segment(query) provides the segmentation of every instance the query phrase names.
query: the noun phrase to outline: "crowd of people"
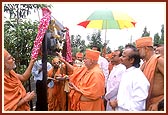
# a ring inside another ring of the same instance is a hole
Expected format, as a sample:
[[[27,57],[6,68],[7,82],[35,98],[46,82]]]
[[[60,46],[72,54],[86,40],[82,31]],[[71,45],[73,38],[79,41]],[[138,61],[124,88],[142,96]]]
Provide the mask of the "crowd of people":
[[[57,52],[57,56],[52,59],[51,64],[49,62],[47,65],[47,91],[48,111],[164,111],[164,90],[165,84],[164,77],[164,49],[163,45],[158,45],[155,49],[151,37],[143,37],[135,40],[135,46],[130,44],[125,46],[124,50],[116,50],[111,53],[106,55],[105,57],[101,56],[101,49],[97,46],[93,46],[89,49],[84,52],[76,52],[76,58],[72,64],[68,62]],[[4,111],[30,111],[30,107],[28,103],[31,100],[35,97],[38,90],[30,92],[26,92],[22,82],[26,81],[32,74],[36,83],[36,89],[41,83],[42,77],[42,73],[41,60],[31,59],[28,67],[23,74],[19,74],[14,71],[15,67],[15,60],[5,48],[4,51]],[[41,104],[36,103],[36,111],[38,108]]]

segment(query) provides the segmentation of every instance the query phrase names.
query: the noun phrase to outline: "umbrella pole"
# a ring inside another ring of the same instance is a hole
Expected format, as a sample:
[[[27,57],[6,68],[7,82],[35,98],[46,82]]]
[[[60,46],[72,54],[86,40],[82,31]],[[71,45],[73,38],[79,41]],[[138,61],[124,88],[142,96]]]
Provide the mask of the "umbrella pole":
[[[105,29],[105,44],[106,42],[106,37],[107,29]]]
[[[105,41],[104,45],[103,52],[102,56],[105,57],[106,53],[106,39],[107,27],[107,19],[105,22],[105,27],[106,25],[105,30]]]
[[[106,44],[106,39],[107,27],[107,19],[105,22],[106,25],[105,30],[105,42]]]
[[[104,49],[103,53],[103,57],[105,57],[106,53],[106,35],[107,29],[105,29],[105,41],[103,51]]]

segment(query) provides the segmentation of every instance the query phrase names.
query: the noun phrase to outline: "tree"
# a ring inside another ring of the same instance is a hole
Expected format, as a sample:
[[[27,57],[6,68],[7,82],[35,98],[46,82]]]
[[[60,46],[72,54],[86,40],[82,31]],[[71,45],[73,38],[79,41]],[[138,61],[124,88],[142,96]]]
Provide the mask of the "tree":
[[[107,50],[107,54],[110,53],[111,53],[111,48],[109,46],[105,49]]]
[[[150,36],[150,32],[151,31],[147,32],[147,28],[145,27],[143,31],[142,37]]]
[[[4,7],[4,12],[9,13],[10,15],[10,19],[15,19],[13,18],[21,19],[25,18],[29,15],[30,15],[32,10],[34,10],[34,12],[38,11],[40,8],[45,7],[51,8],[52,6],[53,5],[41,4],[5,4]]]
[[[17,69],[16,67],[16,72],[21,73],[25,70],[28,65],[28,60],[30,60],[30,56],[31,50],[33,46],[33,42],[35,38],[37,33],[37,29],[39,22],[37,21],[33,22],[25,20],[28,15],[30,15],[32,10],[37,11],[40,9],[38,8],[47,7],[51,7],[51,5],[39,4],[5,4],[4,7],[4,12],[8,13],[10,15],[8,20],[5,16],[6,21],[4,23],[4,47],[15,57],[16,61]],[[13,50],[14,49],[16,50]]]
[[[95,45],[101,48],[102,50],[103,46],[101,39],[101,31],[95,32],[97,31],[93,32],[93,33],[90,37],[88,34],[87,39],[89,42],[88,47],[90,47],[94,45]]]
[[[84,52],[86,48],[85,41],[83,40],[81,40],[81,36],[79,35],[73,36],[75,35],[71,35],[71,41],[72,51],[72,55],[74,55],[78,52]]]
[[[119,45],[118,50],[123,50],[124,48],[124,46],[120,46]]]
[[[164,44],[164,25],[161,25],[161,36],[160,38],[159,33],[156,33],[154,36],[154,44]]]
[[[31,50],[33,46],[33,42],[36,36],[37,30],[38,22],[33,22],[33,23],[29,21],[28,22],[26,21],[23,22],[16,26],[18,27],[16,28],[15,29],[16,25],[16,21],[15,23],[10,21],[6,21],[4,24],[4,47],[15,57],[17,66],[16,71],[22,73],[28,64],[28,59],[29,61],[30,57]],[[17,34],[16,32],[17,30]]]
[[[161,34],[160,43],[163,44],[164,44],[164,25],[161,25]]]
[[[158,33],[157,32],[154,36],[154,44],[159,44],[160,42],[160,37]]]

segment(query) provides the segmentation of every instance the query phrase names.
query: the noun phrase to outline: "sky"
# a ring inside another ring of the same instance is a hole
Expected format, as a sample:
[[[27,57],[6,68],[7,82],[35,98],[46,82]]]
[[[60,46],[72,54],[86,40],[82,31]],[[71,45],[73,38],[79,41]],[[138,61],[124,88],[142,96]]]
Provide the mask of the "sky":
[[[92,34],[94,30],[95,29],[90,29],[77,25],[79,23],[86,20],[92,12],[96,11],[97,10],[104,10],[104,9],[120,11],[126,13],[135,20],[136,23],[135,28],[125,29],[121,30],[117,29],[108,29],[106,35],[106,40],[109,40],[108,46],[113,50],[117,49],[119,45],[123,45],[123,46],[128,43],[133,42],[141,36],[145,27],[147,27],[147,31],[150,31],[150,36],[154,38],[154,34],[159,33],[160,36],[161,32],[161,26],[163,23],[166,27],[166,2],[48,2],[48,4],[52,4],[53,7],[50,9],[52,13],[51,15],[64,25],[64,26],[69,28],[69,34],[72,35],[81,35],[82,37],[81,39],[86,41],[86,43],[88,43],[86,37],[88,34]],[[30,16],[30,19],[39,19],[37,13],[35,14],[32,13]],[[103,29],[102,34],[102,40],[104,44],[105,38],[105,32]]]

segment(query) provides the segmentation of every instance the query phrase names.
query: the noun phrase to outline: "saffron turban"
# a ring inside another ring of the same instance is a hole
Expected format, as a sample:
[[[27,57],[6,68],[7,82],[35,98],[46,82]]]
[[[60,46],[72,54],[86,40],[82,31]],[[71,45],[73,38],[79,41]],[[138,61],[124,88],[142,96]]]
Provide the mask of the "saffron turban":
[[[77,52],[76,55],[76,57],[82,58],[83,57],[83,53]]]
[[[105,57],[105,58],[110,59],[112,56],[111,52],[110,54],[106,54]]]
[[[153,46],[152,39],[151,37],[143,37],[141,38],[140,38],[135,41],[137,49],[138,48],[148,46]]]
[[[113,57],[114,53],[115,52],[110,52],[112,53],[106,54],[105,58],[110,59]]]
[[[91,59],[97,61],[99,57],[100,53],[99,51],[88,49],[86,49],[86,53],[85,58],[87,59]]]

